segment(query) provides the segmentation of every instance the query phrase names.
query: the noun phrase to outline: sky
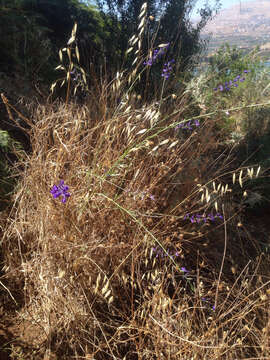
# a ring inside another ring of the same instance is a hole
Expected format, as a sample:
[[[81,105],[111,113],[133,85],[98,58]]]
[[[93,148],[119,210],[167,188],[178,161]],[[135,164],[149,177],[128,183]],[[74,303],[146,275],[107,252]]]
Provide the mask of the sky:
[[[222,4],[222,8],[230,7],[230,6],[238,3],[239,5],[240,1],[241,0],[221,0],[220,1]],[[205,0],[198,0],[197,3],[196,8],[200,8],[204,6]],[[215,3],[215,1],[213,0],[208,0],[210,5]],[[88,1],[94,3],[95,3],[95,0],[91,0],[93,1]],[[246,0],[242,0],[242,2]]]
[[[229,7],[233,5],[239,4],[239,8],[241,3],[245,2],[245,0],[220,0],[221,5],[221,9],[224,9]],[[204,3],[205,5],[205,0],[198,0],[194,9],[193,14],[196,16],[197,9],[203,8]],[[208,2],[210,6],[213,6],[215,4],[215,0],[209,0]]]
[[[236,4],[239,4],[240,2],[240,0],[221,0],[222,8],[226,8]],[[200,6],[202,7],[205,2],[205,0],[198,0],[197,3],[197,7]],[[212,4],[216,2],[212,0],[209,0],[209,4]],[[242,0],[242,4],[244,1],[246,0]]]
[[[224,9],[230,7],[230,6],[238,4],[240,10],[240,3],[244,3],[247,1],[253,1],[251,0],[220,0],[221,5],[221,9]],[[206,0],[197,0],[196,6],[195,6],[191,16],[194,17],[198,16],[197,14],[197,10],[204,7]],[[209,5],[212,6],[214,5],[216,1],[214,0],[208,0]],[[92,3],[95,3],[95,0],[91,0],[88,2]],[[258,1],[260,0],[257,0]]]

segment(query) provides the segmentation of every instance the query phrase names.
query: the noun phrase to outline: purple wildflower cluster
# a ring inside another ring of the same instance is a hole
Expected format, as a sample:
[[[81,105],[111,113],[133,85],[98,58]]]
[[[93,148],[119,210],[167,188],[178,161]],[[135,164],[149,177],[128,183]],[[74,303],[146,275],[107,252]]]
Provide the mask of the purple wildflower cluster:
[[[192,126],[198,127],[199,125],[200,127],[200,121],[197,119],[196,118],[192,124],[192,121],[187,122],[189,123],[184,123],[178,124],[175,128],[175,130],[177,130],[181,128],[184,130],[191,130],[191,131],[193,130]]]
[[[213,221],[217,218],[223,219],[223,216],[219,213],[218,213],[214,215],[211,213],[209,213],[207,217],[206,215],[195,214],[191,216],[190,215],[188,212],[184,217],[184,220],[188,219],[193,223],[197,222],[198,223],[199,223],[202,221],[204,221],[205,224],[207,221],[208,220]]]
[[[162,248],[157,247],[153,247],[155,248],[152,248],[153,254],[154,252],[156,256],[155,256],[156,258],[161,257],[165,257],[169,255],[174,258],[174,257],[178,257],[179,255],[180,254],[176,251],[175,253],[172,249],[171,252],[169,249],[166,253]]]
[[[59,198],[57,197],[62,196],[62,203],[65,203],[67,199],[70,195],[71,194],[67,192],[69,188],[67,185],[64,185],[64,180],[60,180],[60,182],[58,186],[56,185],[54,185],[50,192],[53,196],[53,198]]]
[[[170,43],[166,44],[165,46],[154,50],[153,55],[153,56],[143,63],[145,65],[152,66],[158,58],[164,55],[170,44]]]
[[[162,74],[161,76],[165,78],[166,81],[169,77],[172,71],[172,66],[170,65],[176,61],[173,59],[169,61],[167,62],[169,63],[165,63],[164,66],[163,71],[162,69]]]
[[[153,54],[154,55],[142,64],[146,65],[151,66],[155,63],[157,59],[164,55],[170,44],[171,43],[168,43],[164,46],[154,50]],[[165,78],[166,81],[169,77],[172,71],[172,64],[176,61],[173,59],[164,64],[164,65],[161,76]]]
[[[223,85],[221,84],[217,86],[219,87],[214,88],[214,91],[216,91],[220,90],[221,92],[224,91],[228,91],[232,88],[230,87],[238,87],[238,82],[244,82],[246,78],[243,76],[239,75],[234,78],[235,79],[228,81],[230,82],[225,82],[225,84]],[[250,70],[244,70],[244,74],[246,74],[250,72]]]

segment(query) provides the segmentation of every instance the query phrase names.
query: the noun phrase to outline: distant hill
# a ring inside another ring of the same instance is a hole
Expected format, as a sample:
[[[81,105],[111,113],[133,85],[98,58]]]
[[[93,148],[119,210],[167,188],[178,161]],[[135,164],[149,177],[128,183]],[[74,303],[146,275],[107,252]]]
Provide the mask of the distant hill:
[[[262,45],[270,42],[270,0],[257,0],[255,1],[239,1],[238,4],[226,9],[221,10],[219,14],[210,22],[207,25],[202,33],[203,39],[211,35],[212,39],[210,43],[210,49],[216,48],[224,42],[229,42],[230,44],[239,46],[243,48],[251,48],[257,45]]]

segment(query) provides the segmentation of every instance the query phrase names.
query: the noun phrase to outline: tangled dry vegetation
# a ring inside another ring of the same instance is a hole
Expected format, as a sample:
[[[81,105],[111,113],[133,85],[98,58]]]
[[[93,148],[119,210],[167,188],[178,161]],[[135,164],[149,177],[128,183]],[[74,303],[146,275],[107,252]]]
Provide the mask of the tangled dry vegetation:
[[[107,97],[108,83],[99,89],[99,104],[89,97],[85,106],[58,103],[37,106],[28,129],[32,152],[19,160],[14,167],[14,174],[20,177],[13,199],[13,204],[2,224],[2,249],[4,265],[1,283],[15,302],[19,302],[18,288],[22,299],[16,320],[32,325],[27,347],[32,349],[25,358],[40,359],[182,359],[270,359],[269,256],[262,253],[257,239],[248,237],[241,207],[246,182],[260,174],[258,165],[251,169],[234,167],[235,161],[231,149],[220,148],[214,128],[219,115],[203,114],[199,116],[200,126],[188,133],[176,128],[190,105],[188,96],[179,94],[173,96],[171,108],[164,113],[156,102],[137,108],[130,94],[123,94],[119,104],[115,100],[119,95],[115,86],[119,76],[111,83],[110,104]],[[65,203],[51,197],[50,190],[61,178],[69,186],[70,196]],[[213,222],[206,214],[220,214]]]

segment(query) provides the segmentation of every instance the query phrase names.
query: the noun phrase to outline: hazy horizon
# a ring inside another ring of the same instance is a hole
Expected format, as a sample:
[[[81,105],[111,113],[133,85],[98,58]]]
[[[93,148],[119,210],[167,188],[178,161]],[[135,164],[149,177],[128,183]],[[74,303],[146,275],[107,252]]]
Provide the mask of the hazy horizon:
[[[270,3],[270,0],[227,0],[221,0],[221,10],[228,8],[234,5],[239,5],[239,13],[242,6],[242,8],[243,8],[247,2],[260,2],[269,1]],[[197,11],[204,6],[205,2],[205,0],[198,0],[192,12],[192,17],[198,17]],[[214,0],[209,0],[208,3],[211,7],[212,6],[214,5],[216,1]]]

